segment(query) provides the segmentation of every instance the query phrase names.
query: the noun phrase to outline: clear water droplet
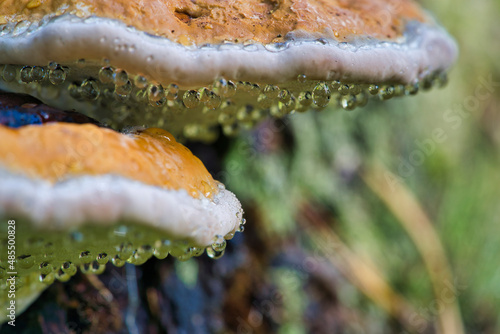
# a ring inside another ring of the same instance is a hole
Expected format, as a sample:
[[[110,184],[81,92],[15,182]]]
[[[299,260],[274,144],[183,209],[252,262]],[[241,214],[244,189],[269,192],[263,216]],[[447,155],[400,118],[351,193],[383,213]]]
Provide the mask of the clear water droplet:
[[[45,78],[47,73],[44,67],[38,66],[34,66],[31,71],[32,80],[36,82],[42,82]]]
[[[337,91],[342,84],[339,80],[334,80],[329,83],[329,87],[332,92],[333,92]]]
[[[151,84],[148,88],[148,98],[149,104],[156,107],[159,106],[163,105],[165,101],[165,92],[163,87],[160,83],[160,85]]]
[[[307,76],[304,74],[299,74],[297,78],[297,81],[300,83],[305,83],[307,80]]]
[[[25,83],[29,83],[33,81],[32,76],[32,67],[30,66],[23,66],[20,72],[20,80]]]
[[[386,86],[384,86],[380,88],[378,95],[381,100],[387,100],[391,98],[395,95],[395,90],[394,86],[390,85]]]
[[[96,260],[99,264],[103,264],[103,265],[107,263],[108,263],[109,259],[108,255],[106,254],[108,253],[101,253],[97,256]]]
[[[374,84],[370,84],[368,88],[368,92],[372,95],[377,95],[380,89],[378,85]]]
[[[55,279],[55,275],[52,273],[48,273],[50,274],[40,274],[39,279],[40,282],[45,284],[48,285],[52,284],[53,283]]]
[[[342,108],[346,110],[353,110],[356,106],[356,96],[352,95],[345,95],[341,97],[340,102]]]
[[[49,81],[54,85],[59,85],[64,83],[66,79],[67,76],[65,71],[61,66],[57,65],[54,69],[50,69],[49,74]]]
[[[272,85],[266,85],[264,88],[263,92],[266,97],[272,100],[275,99],[277,99],[280,93],[280,89],[278,86]]]
[[[42,262],[39,266],[40,272],[45,275],[51,273],[53,271],[53,267],[50,263],[46,262]]]
[[[24,269],[28,269],[32,267],[33,267],[34,263],[35,263],[34,258],[33,256],[29,255],[22,255],[17,258],[17,263],[20,268]]]
[[[312,93],[313,101],[316,106],[321,108],[327,106],[330,100],[331,96],[330,91],[327,84],[323,82],[315,86]]]
[[[219,251],[214,250],[212,247],[207,247],[206,252],[209,257],[213,259],[217,259],[221,258],[224,254],[225,250]]]
[[[222,97],[229,97],[233,96],[236,92],[236,85],[231,81],[226,80],[222,78],[215,82],[213,86],[215,92]]]
[[[166,91],[166,98],[171,101],[176,100],[178,96],[179,89],[178,85],[172,83],[168,85]]]
[[[80,88],[80,93],[83,98],[88,100],[90,101],[94,101],[98,99],[100,95],[100,90],[98,84],[95,80],[91,79],[87,79],[82,82],[82,84]]]
[[[221,97],[216,94],[215,92],[211,91],[208,94],[208,101],[205,102],[205,106],[210,109],[213,110],[218,108],[221,104]]]
[[[16,68],[16,66],[12,65],[5,65],[5,66],[2,72],[2,76],[3,80],[7,82],[11,82],[15,80],[17,71]]]
[[[136,75],[134,79],[134,84],[137,88],[142,89],[146,88],[148,86],[148,82],[147,78],[141,75]]]
[[[183,102],[185,107],[188,108],[196,108],[200,103],[200,99],[199,95],[200,95],[198,91],[194,90],[189,90],[185,92],[183,96]]]
[[[280,90],[277,97],[278,97],[279,101],[280,102],[284,104],[288,103],[291,99],[292,94],[291,94],[289,90],[285,89],[281,90]]]
[[[112,264],[117,267],[123,267],[125,265],[126,261],[123,260],[117,255],[115,256],[111,259]]]
[[[304,91],[299,94],[298,99],[299,103],[303,106],[310,106],[313,102],[313,97],[311,92],[307,91]]]
[[[418,93],[419,89],[419,84],[417,81],[416,83],[410,84],[405,87],[405,94],[408,95],[416,95]]]
[[[100,81],[105,84],[112,83],[114,79],[114,71],[112,67],[107,66],[101,68],[98,75]]]
[[[49,71],[53,71],[54,70],[59,66],[57,62],[51,61],[50,63],[49,61],[48,67]]]
[[[82,263],[89,263],[93,260],[92,255],[90,251],[84,251],[80,253],[79,258]]]
[[[170,240],[158,240],[155,244],[153,254],[159,259],[163,259],[167,257],[172,246],[172,244]]]
[[[128,97],[132,91],[132,85],[130,81],[126,81],[128,82],[122,85],[116,85],[115,88],[115,93],[120,97]]]
[[[76,274],[77,270],[76,265],[71,262],[67,261],[62,264],[61,269],[62,271],[70,276],[72,276]]]

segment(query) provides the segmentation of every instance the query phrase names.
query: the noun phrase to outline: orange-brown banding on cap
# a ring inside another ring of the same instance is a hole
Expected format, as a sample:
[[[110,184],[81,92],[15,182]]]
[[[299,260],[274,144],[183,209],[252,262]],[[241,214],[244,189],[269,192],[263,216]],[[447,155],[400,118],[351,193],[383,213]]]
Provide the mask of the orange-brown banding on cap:
[[[176,141],[171,134],[164,130],[153,128],[134,134],[126,135],[90,124],[83,125],[64,123],[50,123],[52,124],[27,126],[16,129],[0,126],[0,165],[10,170],[20,172],[34,178],[40,178],[54,182],[77,176],[115,174],[150,185],[176,190],[183,189],[196,199],[201,194],[211,199],[218,191],[217,184],[199,159],[192,154],[188,149]]]
[[[0,10],[0,23],[26,21],[37,21],[48,15],[58,15],[69,13],[82,17],[95,16],[121,20],[126,24],[154,35],[166,37],[182,44],[192,44],[219,43],[226,41],[241,43],[250,40],[265,44],[273,42],[282,42],[288,33],[298,31],[318,37],[327,37],[341,41],[352,36],[368,36],[382,40],[392,40],[402,35],[406,23],[411,20],[426,21],[426,16],[418,5],[410,0],[233,0],[229,1],[211,0],[180,0],[176,1],[160,0],[42,0],[3,0]]]

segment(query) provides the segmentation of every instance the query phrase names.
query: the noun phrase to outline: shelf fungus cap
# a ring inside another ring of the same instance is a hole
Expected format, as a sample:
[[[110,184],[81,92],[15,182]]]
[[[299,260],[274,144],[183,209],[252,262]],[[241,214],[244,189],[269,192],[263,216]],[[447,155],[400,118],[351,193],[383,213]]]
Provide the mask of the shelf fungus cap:
[[[214,259],[223,255],[226,243],[244,224],[242,208],[237,198],[220,183],[215,181],[199,159],[165,130],[154,128],[133,128],[123,134],[101,126],[97,122],[72,112],[59,111],[41,104],[31,97],[1,93],[0,98],[0,207],[0,288],[5,291],[11,287],[8,279],[14,271],[18,311],[32,300],[33,296],[55,280],[66,281],[80,269],[84,273],[102,273],[108,261],[120,267],[126,263],[141,264],[153,256],[161,259],[169,255],[183,260],[205,253]],[[0,307],[8,306],[7,292],[0,295]],[[15,235],[15,256],[6,251]]]
[[[410,95],[446,81],[446,73],[457,57],[457,47],[452,38],[413,0],[274,0],[268,1],[246,0],[222,1],[209,0],[147,1],[48,0],[44,1],[11,0],[4,1],[0,10],[0,63],[6,65],[0,87],[6,90],[31,93],[48,103],[64,106],[71,105],[90,116],[113,125],[142,124],[167,128],[176,136],[209,141],[215,139],[219,124],[227,135],[233,134],[242,126],[249,127],[270,114],[280,117],[295,110],[303,111],[312,107],[323,108],[331,101],[347,110],[365,105],[371,96],[384,100],[395,96]]]

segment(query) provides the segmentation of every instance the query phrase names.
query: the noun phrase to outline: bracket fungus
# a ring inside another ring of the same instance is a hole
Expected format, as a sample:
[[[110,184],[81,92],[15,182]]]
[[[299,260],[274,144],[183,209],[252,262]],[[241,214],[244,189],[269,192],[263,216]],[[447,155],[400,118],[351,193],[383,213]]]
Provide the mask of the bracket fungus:
[[[313,107],[322,108],[331,103],[348,110],[365,105],[371,96],[384,100],[396,96],[411,95],[446,81],[446,72],[457,56],[456,42],[441,28],[413,0],[241,0],[225,1],[205,0],[187,1],[144,0],[114,1],[80,0],[48,0],[42,1],[6,0],[0,9],[0,64],[4,64],[0,82],[0,89],[31,94],[49,104],[66,110],[72,108],[115,127],[137,124],[166,128],[179,140],[185,138],[210,142],[218,136],[219,127],[227,135],[236,134],[239,128],[250,127],[270,114],[279,117],[296,110],[303,111]]]
[[[202,164],[173,138],[213,142],[221,131],[226,135],[235,135],[240,128],[249,128],[268,116],[280,117],[293,112],[335,105],[348,110],[364,106],[372,97],[384,100],[397,96],[410,95],[446,82],[446,73],[458,54],[455,41],[413,0],[231,0],[146,0],[108,1],[86,0],[3,0],[0,9],[0,91],[29,95],[56,109],[75,111],[84,115],[50,113],[37,109],[41,102],[30,102],[16,122],[29,118],[42,125],[23,125],[16,129],[6,123],[0,127],[0,218],[15,217],[23,233],[17,233],[19,247],[16,259],[19,287],[38,289],[36,284],[69,279],[79,265],[84,272],[101,272],[108,259],[115,264],[142,263],[153,254],[161,258],[169,253],[182,258],[200,254],[206,248],[216,258],[225,246],[224,236],[232,236],[243,220],[240,204],[235,197],[212,179]],[[1,289],[5,289],[7,228],[2,221]],[[121,134],[112,130],[136,125],[147,125]],[[44,116],[57,124],[45,124]],[[1,303],[7,302],[2,292]]]
[[[38,293],[55,280],[66,281],[80,269],[84,273],[102,273],[108,260],[116,266],[123,266],[126,262],[138,265],[143,263],[153,256],[162,259],[169,255],[185,260],[206,253],[210,258],[223,256],[226,243],[237,231],[242,231],[244,222],[241,206],[235,196],[220,183],[214,180],[199,159],[165,130],[156,128],[132,128],[124,133],[100,126],[99,122],[75,112],[64,112],[41,104],[35,99],[28,96],[0,93],[0,203],[0,217],[3,221],[0,230],[0,303],[2,308],[9,306],[10,293],[15,293],[18,311],[29,304]]]

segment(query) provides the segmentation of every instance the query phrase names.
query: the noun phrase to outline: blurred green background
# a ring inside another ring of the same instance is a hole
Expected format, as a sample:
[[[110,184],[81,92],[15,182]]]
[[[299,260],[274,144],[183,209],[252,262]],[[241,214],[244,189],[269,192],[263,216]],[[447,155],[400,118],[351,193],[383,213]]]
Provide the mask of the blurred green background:
[[[337,301],[350,317],[342,333],[500,333],[500,7],[500,1],[429,0],[422,3],[457,40],[460,51],[459,61],[450,72],[448,86],[381,103],[371,101],[367,107],[351,112],[333,109],[294,115],[282,122],[269,123],[235,141],[225,161],[225,174],[217,176],[241,199],[247,209],[249,224],[276,252],[293,254],[295,248],[304,256],[294,268],[275,266],[270,278],[283,297],[285,308],[278,321],[281,333],[300,333],[312,330],[302,312],[319,298],[303,287],[304,277],[330,267],[342,273],[334,282]]]

